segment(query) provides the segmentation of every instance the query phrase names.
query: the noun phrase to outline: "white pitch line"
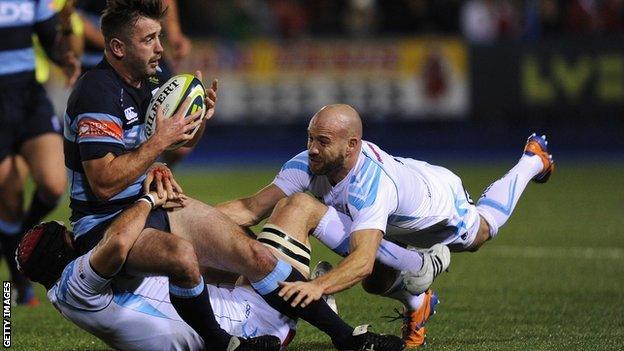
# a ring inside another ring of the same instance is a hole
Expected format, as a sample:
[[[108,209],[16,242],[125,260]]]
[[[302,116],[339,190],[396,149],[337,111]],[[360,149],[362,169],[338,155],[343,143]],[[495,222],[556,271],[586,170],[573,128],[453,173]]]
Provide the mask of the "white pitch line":
[[[490,254],[506,257],[539,258],[567,258],[590,259],[599,259],[620,260],[624,259],[624,249],[620,248],[611,248],[605,247],[599,248],[593,247],[546,247],[524,246],[492,245],[486,252]]]

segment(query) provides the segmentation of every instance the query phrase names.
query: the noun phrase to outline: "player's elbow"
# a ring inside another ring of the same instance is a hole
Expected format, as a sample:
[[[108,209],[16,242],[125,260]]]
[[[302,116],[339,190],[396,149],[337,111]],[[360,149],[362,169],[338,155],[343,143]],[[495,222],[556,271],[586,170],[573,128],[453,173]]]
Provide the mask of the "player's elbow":
[[[129,242],[122,233],[118,231],[108,232],[106,244],[108,248],[109,257],[108,260],[111,265],[115,265],[121,267],[126,260],[133,243]]]
[[[358,267],[355,271],[358,279],[360,281],[366,278],[372,274],[374,263],[373,261],[365,260],[360,260],[362,261],[358,262]]]
[[[96,184],[92,184],[91,189],[93,194],[101,201],[107,201],[114,197],[116,195],[117,191],[111,187],[108,186],[95,183]]]

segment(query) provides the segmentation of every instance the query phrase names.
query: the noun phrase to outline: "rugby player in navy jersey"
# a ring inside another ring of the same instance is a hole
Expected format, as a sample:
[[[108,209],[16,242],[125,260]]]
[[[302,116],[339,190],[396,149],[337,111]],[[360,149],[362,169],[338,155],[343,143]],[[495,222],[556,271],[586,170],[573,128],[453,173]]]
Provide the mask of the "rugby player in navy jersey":
[[[6,258],[14,285],[17,289],[17,303],[35,305],[37,301],[28,281],[18,272],[14,258],[15,248],[24,230],[39,222],[43,217],[53,210],[65,190],[66,182],[63,166],[62,140],[60,134],[60,125],[44,89],[35,79],[35,57],[31,35],[36,34],[49,57],[62,68],[71,85],[80,73],[79,63],[66,44],[67,28],[61,28],[58,14],[54,9],[51,0],[32,0],[16,1],[0,0],[0,86],[0,195],[2,199],[0,206],[0,240],[3,254]],[[36,188],[28,209],[24,211],[23,204],[24,180],[19,175],[16,157],[23,157],[32,175]]]
[[[81,255],[97,245],[110,222],[141,196],[146,173],[166,147],[192,138],[185,133],[204,121],[197,120],[201,112],[186,118],[180,112],[165,120],[158,110],[155,134],[146,141],[143,131],[145,113],[157,80],[154,76],[163,53],[160,37],[162,12],[161,0],[110,0],[102,16],[101,24],[106,44],[104,59],[96,68],[84,74],[70,97],[64,123],[66,165],[71,183],[72,222],[77,250]],[[338,348],[349,350],[368,348],[379,350],[401,350],[403,342],[394,336],[382,336],[350,326],[340,319],[324,301],[316,301],[304,307],[293,307],[277,295],[279,282],[307,280],[285,260],[278,259],[262,244],[246,236],[242,229],[214,208],[190,198],[179,199],[180,189],[172,182],[165,186],[169,200],[181,202],[181,206],[169,211],[158,209],[150,213],[145,226],[129,254],[124,268],[127,274],[135,276],[158,274],[168,276],[170,300],[180,317],[217,350],[225,350],[232,339],[215,320],[200,269],[210,267],[241,274],[249,279],[254,289],[276,310],[292,318],[302,318],[327,333]],[[206,120],[214,114],[217,85],[215,80],[206,95]],[[180,110],[184,112],[191,101],[187,99]]]

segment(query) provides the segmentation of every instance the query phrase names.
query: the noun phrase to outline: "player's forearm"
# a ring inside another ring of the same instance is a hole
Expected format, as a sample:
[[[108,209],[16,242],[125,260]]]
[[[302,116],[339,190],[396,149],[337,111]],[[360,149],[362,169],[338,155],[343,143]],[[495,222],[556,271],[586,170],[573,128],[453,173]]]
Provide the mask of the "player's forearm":
[[[83,23],[84,31],[84,38],[86,42],[93,46],[103,50],[105,47],[105,41],[103,35],[97,27],[87,19],[83,15],[81,18]]]
[[[107,200],[111,198],[128,187],[144,174],[147,170],[157,159],[161,153],[165,151],[165,146],[158,143],[158,141],[152,138],[145,142],[137,149],[131,152],[115,157],[107,164],[103,167],[98,167],[88,174],[89,180],[95,195],[103,200]]]
[[[178,10],[177,1],[173,0],[164,0],[165,4],[167,7],[167,11],[163,22],[163,26],[165,31],[167,35],[172,36],[181,35],[182,32],[179,21],[179,15]]]
[[[238,199],[219,204],[215,206],[219,211],[226,215],[231,219],[237,224],[243,227],[249,227],[255,225],[263,219],[255,214],[248,205],[248,199]]]
[[[333,294],[347,289],[355,285],[371,274],[374,262],[374,258],[370,259],[361,255],[354,255],[354,253],[345,258],[336,268],[316,280],[316,283],[322,285],[324,294]]]
[[[119,271],[125,262],[129,252],[138,238],[144,227],[148,216],[151,210],[151,206],[146,201],[139,201],[122,212],[113,222],[106,231],[103,238],[94,250],[90,261],[93,268],[100,274],[105,277],[111,277]]]

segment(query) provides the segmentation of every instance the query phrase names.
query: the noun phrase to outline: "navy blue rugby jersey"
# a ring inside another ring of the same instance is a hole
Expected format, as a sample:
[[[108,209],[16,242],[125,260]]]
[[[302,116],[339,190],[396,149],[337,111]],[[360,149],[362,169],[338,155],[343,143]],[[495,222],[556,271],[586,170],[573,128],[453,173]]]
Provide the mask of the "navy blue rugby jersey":
[[[53,5],[53,0],[0,0],[0,47],[0,85],[14,85],[18,83],[34,81],[35,57],[32,38],[33,33],[37,33],[43,46],[48,51],[53,47],[56,35],[56,27],[58,23],[58,17]]]
[[[103,157],[110,153],[117,156],[133,151],[145,141],[144,122],[146,111],[152,95],[167,78],[159,74],[144,81],[140,88],[135,88],[124,82],[105,59],[93,69],[87,72],[80,78],[69,99],[64,119],[64,145],[65,161],[70,183],[70,205],[72,212],[70,219],[74,229],[74,235],[78,237],[84,234],[100,223],[112,218],[139,198],[145,174],[135,180],[132,184],[109,200],[104,201],[99,199],[92,193],[81,162]]]

